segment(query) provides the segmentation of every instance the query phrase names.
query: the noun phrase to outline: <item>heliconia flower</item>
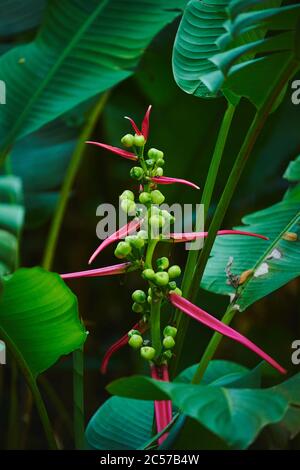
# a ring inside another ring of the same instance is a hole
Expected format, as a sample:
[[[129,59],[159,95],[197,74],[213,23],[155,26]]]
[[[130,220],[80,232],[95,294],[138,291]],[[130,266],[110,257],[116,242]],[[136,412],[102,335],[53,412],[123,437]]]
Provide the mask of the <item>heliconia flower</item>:
[[[62,274],[60,275],[62,279],[80,278],[87,277],[97,277],[122,274],[126,272],[128,268],[132,266],[132,262],[124,262],[126,263],[121,263],[116,265],[108,266],[91,270]]]
[[[155,416],[157,432],[158,433],[162,432],[168,425],[172,420],[172,402],[169,400],[154,401]],[[152,365],[151,368],[151,376],[153,379],[162,381],[169,382],[168,365],[164,364],[160,366]],[[163,434],[158,440],[159,445],[161,445],[167,437],[168,433]]]
[[[232,328],[226,325],[208,313],[184,298],[174,293],[170,293],[169,299],[173,306],[179,309],[191,317],[212,329],[240,343],[257,354],[259,356],[280,372],[280,373],[285,374],[286,370],[267,354],[252,342]]]
[[[98,142],[90,141],[86,141],[87,144],[90,144],[95,145],[110,151],[127,159],[136,161],[138,158],[134,153],[121,149],[117,147],[112,146]]]
[[[104,356],[101,364],[100,371],[102,374],[106,374],[109,362],[113,354],[128,344],[129,339],[128,332],[127,333],[123,335],[120,339],[110,346],[110,347],[106,352]],[[145,325],[141,323],[135,323],[137,324],[133,325],[132,330],[137,330],[141,332],[139,333],[144,333],[146,329]]]
[[[171,184],[178,183],[186,185],[194,188],[199,190],[201,188],[200,187],[193,183],[187,180],[178,178],[174,178],[165,176],[162,176],[158,177],[151,177],[151,181],[157,184]]]
[[[88,264],[91,264],[100,252],[115,241],[122,239],[134,232],[140,227],[143,221],[144,220],[135,218],[105,239],[98,247],[89,259]]]
[[[128,119],[130,122],[134,130],[137,135],[143,135],[146,141],[148,139],[149,131],[149,122],[152,105],[150,105],[147,110],[143,119],[142,124],[141,130],[138,128],[134,120],[131,118],[127,116],[125,116],[125,119]]]
[[[174,243],[183,242],[193,241],[200,238],[204,238],[208,236],[208,232],[185,232],[181,233],[170,233],[168,236]],[[228,235],[239,235],[250,236],[258,238],[265,240],[269,240],[269,238],[262,235],[250,232],[237,230],[221,230],[217,232],[218,237],[219,236]]]

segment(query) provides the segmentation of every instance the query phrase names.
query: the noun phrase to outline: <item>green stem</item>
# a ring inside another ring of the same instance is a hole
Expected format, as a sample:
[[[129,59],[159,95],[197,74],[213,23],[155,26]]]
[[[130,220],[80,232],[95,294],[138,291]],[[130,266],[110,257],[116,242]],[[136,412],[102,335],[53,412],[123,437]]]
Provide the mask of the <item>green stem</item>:
[[[13,358],[11,362],[11,376],[10,397],[9,420],[7,439],[7,449],[18,449],[19,433],[19,425],[18,427],[19,419],[18,394],[17,389],[18,369],[17,367],[16,360]]]
[[[149,241],[146,254],[145,263],[145,268],[150,269],[152,269],[152,260],[155,249],[158,242],[158,240],[149,240]]]
[[[153,296],[151,304],[151,338],[152,346],[156,351],[156,356],[159,356],[161,351],[161,330],[160,317],[160,313],[162,298],[157,296],[156,297],[154,293]]]
[[[220,165],[225,148],[233,117],[236,107],[229,103],[221,124],[209,170],[201,200],[201,203],[204,207],[204,226],[205,226],[209,205],[210,207],[213,192],[215,185]],[[177,310],[175,318],[178,330],[174,357],[171,368],[172,374],[177,369],[178,363],[182,350],[184,340],[189,324],[189,318],[180,311]],[[192,283],[193,276],[199,253],[198,250],[190,250],[187,261],[184,273],[182,285],[183,296],[187,298],[190,296],[190,290]],[[195,230],[197,231],[202,228],[196,225]],[[199,218],[201,217],[196,217],[197,222]]]
[[[91,134],[100,115],[103,110],[108,97],[108,92],[102,95],[90,114],[79,138],[74,152],[71,159],[66,175],[60,194],[56,209],[51,226],[46,244],[42,265],[45,269],[50,270],[52,266],[54,256],[62,223],[70,194],[86,148],[86,144],[85,143]]]
[[[11,352],[19,366],[32,393],[43,428],[45,433],[49,448],[53,450],[57,450],[57,446],[51,424],[41,395],[37,385],[35,377],[33,376],[24,359],[22,355],[5,331],[4,329],[0,328],[0,336],[6,343],[9,347]]]
[[[290,60],[269,92],[264,103],[256,113],[230,174],[209,228],[209,234],[205,241],[203,249],[192,274],[187,281],[188,289],[185,285],[184,295],[193,300],[195,299],[208,259],[218,231],[221,225],[248,159],[270,113],[278,96],[287,82],[299,68],[299,63],[292,59]],[[181,331],[177,343],[177,358],[182,349],[188,325],[187,321],[181,313],[178,319]]]
[[[215,332],[212,337],[203,355],[194,375],[192,379],[192,384],[199,384],[201,381],[209,363],[213,357],[218,347],[223,336],[219,333]],[[237,311],[230,306],[225,313],[221,321],[225,324],[229,325],[234,317]]]
[[[77,450],[81,450],[85,449],[85,438],[84,433],[85,429],[84,418],[84,395],[83,391],[84,367],[84,358],[83,345],[81,348],[73,352],[73,395],[74,417],[74,431],[75,447]]]

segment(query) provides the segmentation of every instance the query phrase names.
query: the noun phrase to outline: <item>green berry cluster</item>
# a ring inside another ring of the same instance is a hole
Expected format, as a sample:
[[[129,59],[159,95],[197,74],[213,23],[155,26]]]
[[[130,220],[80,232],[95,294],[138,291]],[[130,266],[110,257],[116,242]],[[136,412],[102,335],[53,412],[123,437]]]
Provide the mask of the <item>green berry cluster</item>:
[[[132,292],[132,311],[141,316],[146,332],[142,334],[139,330],[131,330],[128,334],[129,338],[128,343],[134,350],[139,350],[142,358],[158,364],[170,360],[172,356],[172,349],[175,345],[175,338],[177,331],[176,326],[168,325],[161,332],[159,323],[158,335],[154,338],[153,333],[153,307],[161,307],[169,294],[174,293],[181,295],[181,291],[176,282],[181,275],[181,268],[177,265],[170,265],[169,259],[164,256],[156,259],[156,266],[154,270],[152,258],[155,244],[160,240],[160,236],[153,236],[153,231],[159,231],[167,224],[172,224],[175,220],[168,210],[159,208],[165,201],[165,196],[157,187],[157,182],[152,179],[164,175],[163,168],[165,164],[164,153],[160,150],[151,147],[145,156],[145,139],[143,135],[126,134],[121,140],[122,144],[127,148],[131,147],[137,157],[137,164],[130,169],[130,177],[139,184],[140,189],[137,198],[133,191],[127,189],[120,195],[121,209],[130,216],[144,219],[146,230],[141,229],[134,235],[130,235],[118,243],[114,253],[117,258],[138,263],[142,271],[142,277],[148,284],[148,289],[143,290],[139,289]],[[145,213],[141,214],[139,204],[143,204]]]

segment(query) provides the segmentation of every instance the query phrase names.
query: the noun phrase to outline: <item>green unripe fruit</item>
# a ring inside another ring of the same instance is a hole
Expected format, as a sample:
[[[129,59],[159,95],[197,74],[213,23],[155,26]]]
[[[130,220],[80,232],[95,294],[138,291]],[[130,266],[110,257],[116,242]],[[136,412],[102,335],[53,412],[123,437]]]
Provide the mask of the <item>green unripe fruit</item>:
[[[135,134],[133,143],[134,143],[135,146],[139,147],[143,147],[145,144],[145,139],[143,135],[139,135]]]
[[[176,289],[172,290],[169,291],[170,294],[174,293],[180,296],[182,296],[182,293],[181,288],[180,290],[177,286]]]
[[[129,338],[134,335],[138,335],[142,336],[141,335],[140,331],[133,329],[128,332],[128,336]]]
[[[131,134],[127,134],[122,137],[121,142],[125,147],[132,147],[134,143],[134,136]]]
[[[125,199],[121,200],[121,207],[124,212],[128,214],[131,214],[136,212],[136,206],[135,202],[129,199]]]
[[[173,337],[171,336],[166,336],[163,340],[163,346],[167,349],[172,349],[175,345],[175,341]]]
[[[158,167],[163,167],[165,164],[165,160],[160,158],[159,158],[156,163]]]
[[[145,346],[140,349],[141,356],[146,360],[150,361],[155,357],[156,353],[155,349],[154,348],[149,346]]]
[[[152,301],[152,297],[150,294],[147,298],[147,301],[150,305]]]
[[[157,149],[153,148],[150,148],[148,152],[148,157],[156,161],[159,159],[163,159],[164,155],[163,152]]]
[[[173,357],[173,353],[169,350],[165,351],[163,354],[163,358],[167,360],[169,360]]]
[[[145,160],[145,162],[148,168],[152,168],[154,164],[155,163],[153,159],[149,159]]]
[[[138,237],[144,240],[147,240],[148,236],[148,235],[147,231],[143,230],[141,230],[137,233],[137,237]]]
[[[152,294],[152,290],[150,286],[148,289],[148,295],[151,296]]]
[[[165,219],[160,215],[154,215],[150,217],[150,223],[153,228],[158,228],[163,227],[165,223]]]
[[[167,210],[163,209],[162,211],[161,209],[161,214],[167,221],[171,219],[172,216],[171,215]]]
[[[151,192],[151,199],[153,203],[159,205],[163,203],[165,199],[165,197],[159,190],[155,190]]]
[[[138,180],[142,179],[144,175],[144,173],[143,168],[135,166],[137,167],[133,167],[130,171],[130,176],[135,179]]]
[[[156,285],[161,286],[166,286],[169,282],[169,278],[168,273],[164,272],[160,272],[156,273],[153,281]]]
[[[168,272],[170,279],[174,279],[180,276],[181,274],[181,268],[177,265],[172,265],[168,270]]]
[[[146,280],[151,281],[155,278],[155,271],[154,273],[153,269],[145,269],[142,273],[142,275]]]
[[[139,335],[133,334],[130,338],[128,342],[128,343],[132,348],[136,349],[140,349],[143,343],[143,338]]]
[[[168,268],[169,266],[169,259],[166,257],[160,257],[162,258],[158,258],[156,262],[158,268],[162,270],[164,270]]]
[[[169,325],[168,325],[164,328],[163,333],[163,335],[166,337],[170,337],[168,336],[175,338],[177,333],[177,328]]]
[[[116,257],[121,259],[124,258],[130,254],[132,250],[130,244],[129,244],[126,242],[119,242],[116,248],[114,253]]]
[[[133,192],[129,190],[125,190],[120,196],[121,201],[122,200],[126,200],[127,199],[133,201],[134,201],[135,197]]]
[[[144,291],[140,290],[135,290],[132,294],[132,300],[137,303],[145,303],[146,301],[146,295]]]
[[[164,168],[159,167],[157,168],[155,174],[156,172],[156,176],[161,177],[159,176],[163,176],[163,172],[164,174],[163,169]]]
[[[145,243],[144,239],[140,237],[136,236],[135,235],[131,241],[131,246],[139,250],[140,250],[144,247]]]
[[[175,281],[171,281],[170,280],[169,285],[170,290],[172,290],[176,289],[177,285]]]
[[[143,306],[139,303],[134,302],[132,306],[132,311],[136,313],[142,313],[143,311]]]
[[[147,192],[142,192],[139,196],[139,200],[141,204],[145,204],[150,203],[152,199],[151,198],[151,194]]]

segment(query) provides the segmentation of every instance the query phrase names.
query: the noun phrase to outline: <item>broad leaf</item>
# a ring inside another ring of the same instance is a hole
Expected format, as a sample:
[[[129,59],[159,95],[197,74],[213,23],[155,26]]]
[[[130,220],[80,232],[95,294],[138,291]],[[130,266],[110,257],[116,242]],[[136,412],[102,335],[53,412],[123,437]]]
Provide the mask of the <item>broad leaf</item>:
[[[4,150],[8,149],[16,138],[30,133],[79,104],[124,80],[132,74],[144,50],[149,44],[154,36],[167,24],[180,14],[180,9],[185,5],[185,0],[170,0],[167,5],[161,0],[91,0],[87,2],[80,0],[53,0],[48,6],[39,34],[32,43],[15,48],[0,58],[0,75],[7,85],[7,105],[0,108],[0,141]]]
[[[86,431],[86,439],[91,449],[102,450],[130,450],[137,449],[145,444],[151,437],[154,412],[154,406],[152,402],[137,400],[128,398],[112,397],[105,402],[92,417],[88,424]]]
[[[300,275],[300,189],[300,184],[296,182],[298,175],[298,165],[300,156],[296,161],[292,163],[286,173],[291,185],[281,202],[263,210],[247,216],[242,220],[245,225],[238,228],[240,229],[262,234],[269,237],[270,241],[263,241],[248,237],[230,236],[217,239],[212,250],[212,255],[208,262],[202,283],[202,287],[215,293],[230,295],[241,310],[245,310],[248,306],[277,289],[296,277]]]
[[[19,178],[12,176],[0,176],[0,276],[10,273],[16,269],[18,258],[18,241],[24,218],[24,210],[22,202],[22,186]]]
[[[232,103],[237,103],[237,97],[244,96],[251,100],[256,107],[261,107],[274,83],[278,80],[283,68],[293,63],[288,76],[292,76],[299,67],[298,34],[298,20],[300,13],[299,5],[281,6],[281,0],[238,1],[214,0],[201,1],[197,0],[191,0],[187,6],[176,38],[173,56],[173,68],[176,81],[186,92],[201,96],[215,96],[222,91]]]
[[[243,449],[248,447],[254,440],[258,434],[267,424],[279,422],[284,417],[289,405],[289,398],[274,389],[246,389],[228,388],[211,385],[195,385],[176,383],[166,383],[141,376],[135,376],[118,380],[110,384],[107,388],[110,393],[125,397],[131,397],[146,400],[158,400],[171,399],[174,405],[183,413],[195,419],[227,442],[231,447]]]
[[[209,364],[205,372],[201,383],[204,385],[225,386],[231,388],[259,388],[261,384],[261,365],[252,370],[233,362],[221,360],[212,360]],[[199,364],[195,364],[182,371],[175,380],[175,382],[182,383],[190,383]]]
[[[19,0],[1,0],[1,14],[0,35],[6,38],[33,28],[37,27],[40,23],[46,3],[46,0],[26,0],[26,2]]]
[[[77,299],[57,274],[49,273],[39,268],[26,269],[22,268],[16,271],[13,275],[3,279],[3,290],[0,300],[0,336],[6,343],[21,364],[28,372],[34,378],[52,365],[63,355],[68,354],[81,346],[86,338],[86,332],[78,316]]]
[[[226,32],[224,25],[227,15],[226,9],[231,0],[209,0],[203,1],[195,0],[191,0],[185,9],[183,17],[178,30],[174,46],[173,57],[173,69],[176,82],[185,92],[201,97],[213,97],[217,94],[212,92],[203,82],[201,77],[218,69],[210,60],[220,50],[217,44],[217,39]]]

